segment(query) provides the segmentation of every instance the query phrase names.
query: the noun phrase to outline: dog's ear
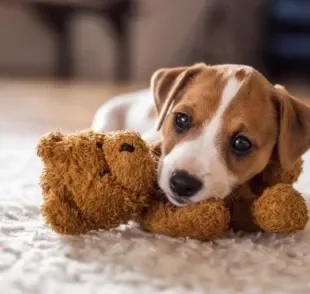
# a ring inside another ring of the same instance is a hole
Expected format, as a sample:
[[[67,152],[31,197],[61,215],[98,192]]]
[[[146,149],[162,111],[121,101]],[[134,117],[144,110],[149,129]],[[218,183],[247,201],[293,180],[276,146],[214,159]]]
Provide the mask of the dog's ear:
[[[279,128],[277,145],[280,162],[284,168],[290,169],[299,157],[310,148],[310,108],[290,95],[288,91],[282,85],[275,85],[275,93],[274,98],[276,102],[278,113]]]
[[[158,130],[160,129],[169,109],[175,100],[179,92],[193,76],[197,74],[205,65],[204,63],[199,63],[192,66],[188,67],[163,68],[158,70],[153,73],[151,80],[151,89],[154,99],[156,110],[159,116],[159,120],[157,128]]]
[[[159,158],[161,156],[162,152],[161,150],[162,142],[161,140],[157,140],[159,141],[149,143],[149,147],[154,155],[155,155],[155,157]]]

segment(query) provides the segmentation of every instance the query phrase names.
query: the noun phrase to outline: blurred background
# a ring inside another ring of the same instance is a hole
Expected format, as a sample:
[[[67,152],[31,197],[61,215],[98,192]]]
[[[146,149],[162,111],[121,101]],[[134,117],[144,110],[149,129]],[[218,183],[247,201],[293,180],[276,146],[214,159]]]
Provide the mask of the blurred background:
[[[151,74],[158,68],[190,64],[203,61],[209,64],[222,63],[242,63],[256,67],[275,83],[284,83],[294,95],[306,101],[309,95],[310,51],[310,0],[304,0],[142,0],[0,0],[0,143],[4,144],[3,134],[32,134],[37,135],[54,128],[62,128],[70,131],[89,127],[94,113],[101,103],[118,94],[148,87]]]

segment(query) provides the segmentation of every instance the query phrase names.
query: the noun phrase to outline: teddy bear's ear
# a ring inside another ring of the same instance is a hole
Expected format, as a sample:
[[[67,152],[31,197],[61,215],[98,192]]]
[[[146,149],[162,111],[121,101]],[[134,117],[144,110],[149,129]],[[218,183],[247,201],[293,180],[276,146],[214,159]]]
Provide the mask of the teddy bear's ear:
[[[279,158],[282,166],[289,169],[291,168],[299,157],[310,148],[310,108],[298,100],[291,96],[289,92],[281,85],[275,85],[275,92],[274,97],[277,107],[279,128],[277,145]]]
[[[64,136],[62,133],[58,132],[51,132],[46,135],[42,136],[39,141],[37,147],[37,155],[44,161],[53,161],[53,160],[57,154],[59,155],[63,153],[64,153]]]

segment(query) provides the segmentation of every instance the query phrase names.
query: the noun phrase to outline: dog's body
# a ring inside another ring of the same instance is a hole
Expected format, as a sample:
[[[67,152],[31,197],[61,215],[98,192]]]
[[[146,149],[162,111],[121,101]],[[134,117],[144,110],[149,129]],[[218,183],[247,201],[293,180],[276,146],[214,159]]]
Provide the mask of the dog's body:
[[[152,93],[150,89],[145,89],[136,92],[117,96],[101,106],[96,113],[94,118],[92,127],[94,131],[103,131],[126,130],[133,130],[141,133],[144,139],[149,142],[160,140],[160,132],[156,130],[157,115],[156,112]]]
[[[214,197],[225,198],[236,187],[250,180],[264,170],[273,156],[283,167],[290,169],[296,161],[310,146],[310,109],[295,99],[282,87],[273,85],[262,75],[251,67],[240,65],[228,65],[208,66],[204,64],[197,64],[193,66],[164,69],[156,71],[151,80],[151,89],[118,97],[103,105],[94,118],[93,127],[95,131],[108,131],[120,129],[129,129],[141,132],[145,140],[152,141],[160,139],[162,155],[159,167],[159,184],[171,202],[180,206]],[[157,115],[159,115],[159,132],[156,128]]]

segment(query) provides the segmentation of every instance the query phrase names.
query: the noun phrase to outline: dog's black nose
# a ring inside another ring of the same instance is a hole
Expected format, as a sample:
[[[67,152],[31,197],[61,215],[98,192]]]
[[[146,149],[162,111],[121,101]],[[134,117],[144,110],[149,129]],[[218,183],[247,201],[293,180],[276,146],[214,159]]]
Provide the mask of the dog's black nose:
[[[202,182],[198,179],[196,177],[192,176],[185,171],[183,170],[178,170],[180,171],[175,171],[172,175],[170,179],[170,187],[171,189],[177,196],[182,197],[190,197],[200,190],[202,186]]]

